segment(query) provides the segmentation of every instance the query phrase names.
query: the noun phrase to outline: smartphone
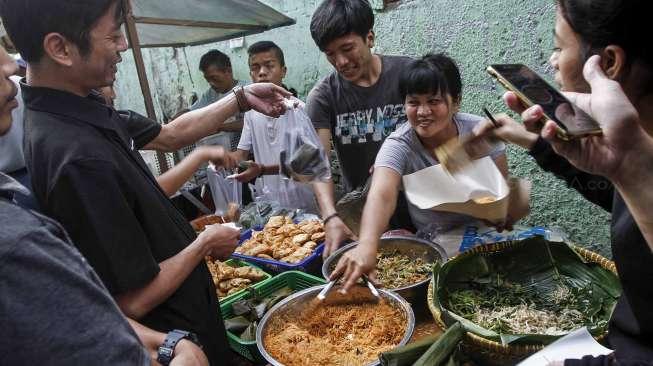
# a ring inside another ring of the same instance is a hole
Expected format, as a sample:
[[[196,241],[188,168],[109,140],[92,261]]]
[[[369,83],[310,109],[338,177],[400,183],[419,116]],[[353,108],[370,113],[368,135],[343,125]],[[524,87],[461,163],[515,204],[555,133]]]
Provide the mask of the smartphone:
[[[488,67],[487,72],[494,77],[508,90],[514,92],[527,108],[537,104],[541,106],[544,112],[544,118],[555,122],[558,127],[557,135],[562,139],[567,140],[578,138],[590,135],[601,134],[601,129],[598,123],[582,110],[574,105],[558,91],[528,67],[521,64],[495,64]]]

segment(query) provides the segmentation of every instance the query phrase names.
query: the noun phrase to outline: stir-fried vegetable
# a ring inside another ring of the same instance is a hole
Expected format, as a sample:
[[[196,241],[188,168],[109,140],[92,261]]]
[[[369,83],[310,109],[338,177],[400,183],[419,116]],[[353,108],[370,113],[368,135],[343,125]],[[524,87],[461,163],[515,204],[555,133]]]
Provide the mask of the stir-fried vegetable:
[[[489,330],[502,334],[531,334],[560,335],[593,322],[587,299],[591,292],[591,288],[575,289],[560,283],[552,292],[544,295],[520,285],[512,283],[499,275],[491,279],[485,278],[469,283],[469,287],[451,292],[449,296],[450,309],[459,315]]]
[[[377,265],[378,277],[379,281],[387,288],[394,289],[411,285],[426,279],[431,275],[433,264],[426,261],[421,257],[426,257],[426,253],[419,255],[410,256],[403,254],[397,249],[393,249],[381,248],[377,256],[378,261]]]

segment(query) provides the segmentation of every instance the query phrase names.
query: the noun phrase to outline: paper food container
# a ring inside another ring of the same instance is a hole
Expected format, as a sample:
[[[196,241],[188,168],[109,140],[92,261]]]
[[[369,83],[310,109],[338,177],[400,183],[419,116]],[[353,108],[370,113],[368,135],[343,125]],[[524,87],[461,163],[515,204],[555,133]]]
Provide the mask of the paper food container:
[[[404,190],[409,201],[420,209],[426,209],[459,213],[494,222],[501,222],[509,215],[514,221],[525,216],[529,213],[530,182],[516,178],[511,178],[507,182],[490,157],[485,157],[475,161],[454,175],[450,175],[439,165],[432,166],[403,177]]]

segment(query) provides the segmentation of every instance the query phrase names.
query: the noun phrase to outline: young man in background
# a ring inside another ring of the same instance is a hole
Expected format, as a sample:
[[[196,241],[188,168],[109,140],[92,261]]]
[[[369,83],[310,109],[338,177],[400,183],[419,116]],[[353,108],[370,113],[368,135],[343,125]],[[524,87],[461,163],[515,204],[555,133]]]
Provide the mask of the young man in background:
[[[368,178],[377,153],[384,140],[398,124],[406,121],[404,103],[399,92],[398,80],[400,71],[412,60],[407,57],[381,55],[371,52],[375,42],[373,10],[367,0],[324,0],[313,14],[310,25],[311,34],[316,44],[325,55],[335,70],[317,83],[308,95],[306,109],[326,150],[330,150],[333,143],[341,168],[345,194],[364,185]],[[352,232],[338,216],[336,211],[334,186],[332,182],[314,184],[322,216],[325,221],[326,241],[324,255],[328,256],[345,240],[353,237]],[[400,199],[391,226],[395,228],[411,228],[405,200]]]
[[[258,191],[265,192],[266,196],[272,200],[279,202],[283,207],[304,209],[312,213],[317,213],[317,208],[313,191],[309,185],[282,178],[279,174],[279,156],[283,137],[280,132],[283,125],[286,121],[286,115],[277,118],[272,118],[255,111],[248,111],[244,117],[244,125],[239,145],[235,155],[237,161],[245,161],[252,151],[254,155],[254,161],[247,170],[237,176],[238,181],[248,182],[258,178],[256,186]],[[287,89],[282,83],[287,71],[283,51],[274,43],[270,41],[261,41],[250,46],[248,50],[249,57],[248,62],[252,81],[256,83],[269,82]],[[301,101],[299,107],[304,107]]]
[[[221,99],[229,93],[237,86],[246,86],[247,82],[234,79],[231,62],[228,56],[218,50],[211,50],[201,57],[199,67],[205,79],[209,84],[209,88],[203,93],[199,100],[190,107],[191,111],[205,107]],[[203,140],[206,144],[213,145],[221,145],[229,151],[235,150],[238,143],[243,126],[243,113],[238,113],[225,121],[221,128],[219,133],[208,137]]]

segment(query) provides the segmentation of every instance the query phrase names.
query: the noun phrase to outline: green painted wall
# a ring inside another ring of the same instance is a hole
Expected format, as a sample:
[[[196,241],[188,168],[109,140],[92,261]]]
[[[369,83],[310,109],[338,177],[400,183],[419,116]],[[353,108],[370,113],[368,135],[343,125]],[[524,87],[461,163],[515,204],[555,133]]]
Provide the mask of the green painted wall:
[[[507,0],[400,0],[399,2],[377,12],[375,28],[377,39],[375,52],[418,56],[428,52],[446,52],[458,61],[464,80],[463,111],[479,114],[484,105],[496,112],[505,111],[500,99],[503,92],[484,71],[487,64],[517,62],[526,64],[550,78],[553,73],[547,62],[552,46],[552,32],[555,12],[553,1]],[[150,82],[154,90],[156,107],[159,116],[170,116],[187,105],[192,92],[202,93],[208,86],[197,69],[199,59],[208,49],[217,48],[230,55],[236,78],[248,79],[246,46],[260,40],[273,40],[284,50],[288,69],[286,84],[297,89],[301,97],[305,96],[317,79],[331,71],[331,67],[312,41],[308,28],[311,15],[318,2],[314,0],[262,0],[267,4],[295,19],[296,25],[246,37],[244,47],[231,50],[227,42],[182,49],[152,49],[144,52]],[[568,189],[564,183],[543,172],[522,149],[509,147],[509,162],[513,175],[529,178],[534,184],[531,215],[522,222],[528,225],[542,225],[561,228],[574,240],[609,255],[609,214],[587,202],[573,190]],[[117,89],[119,107],[144,111],[131,54],[126,53],[118,74]]]

